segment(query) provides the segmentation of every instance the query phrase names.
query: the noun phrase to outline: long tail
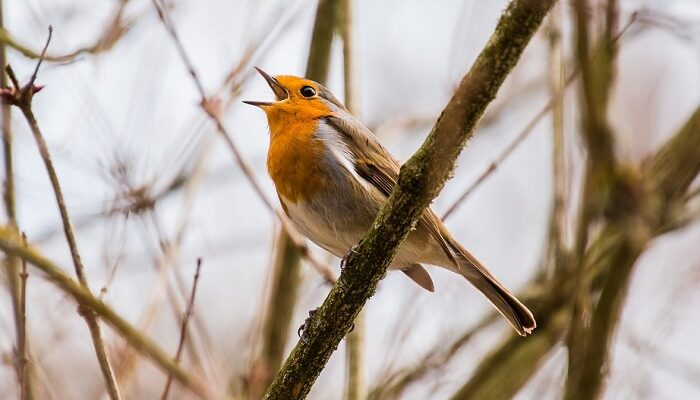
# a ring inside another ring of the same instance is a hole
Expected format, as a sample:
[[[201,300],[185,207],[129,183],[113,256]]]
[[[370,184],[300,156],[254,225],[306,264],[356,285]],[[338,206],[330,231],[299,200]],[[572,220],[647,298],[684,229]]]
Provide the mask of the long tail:
[[[532,332],[536,327],[536,322],[530,310],[525,306],[498,281],[479,260],[456,242],[449,243],[457,255],[458,267],[455,271],[464,277],[491,301],[491,302],[521,336],[526,336]]]

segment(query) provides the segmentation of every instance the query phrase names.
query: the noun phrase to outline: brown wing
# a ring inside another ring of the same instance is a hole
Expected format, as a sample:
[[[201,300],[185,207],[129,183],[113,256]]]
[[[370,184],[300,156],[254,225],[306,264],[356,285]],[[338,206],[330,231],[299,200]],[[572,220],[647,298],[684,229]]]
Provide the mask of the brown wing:
[[[371,131],[355,120],[335,115],[326,117],[326,121],[338,132],[342,135],[345,140],[353,145],[348,146],[355,159],[355,169],[357,174],[369,182],[381,192],[388,197],[398,180],[400,165],[379,142]],[[441,224],[439,219],[430,208],[426,208],[418,222],[418,226],[426,229],[439,244],[447,256],[456,266],[457,262],[446,239],[441,232]]]

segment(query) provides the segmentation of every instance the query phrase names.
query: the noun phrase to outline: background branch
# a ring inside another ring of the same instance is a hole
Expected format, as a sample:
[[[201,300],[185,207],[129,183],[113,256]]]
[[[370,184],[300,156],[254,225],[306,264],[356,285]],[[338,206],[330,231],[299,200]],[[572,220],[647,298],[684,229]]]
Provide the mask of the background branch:
[[[209,390],[196,378],[192,376],[172,360],[159,346],[143,335],[101,300],[97,298],[81,285],[69,277],[56,265],[31,246],[23,243],[21,237],[7,227],[0,226],[0,248],[5,252],[16,255],[44,272],[49,280],[61,289],[71,295],[80,305],[89,309],[115,329],[133,348],[149,357],[165,372],[171,374],[176,380],[199,396],[205,398],[209,398]]]

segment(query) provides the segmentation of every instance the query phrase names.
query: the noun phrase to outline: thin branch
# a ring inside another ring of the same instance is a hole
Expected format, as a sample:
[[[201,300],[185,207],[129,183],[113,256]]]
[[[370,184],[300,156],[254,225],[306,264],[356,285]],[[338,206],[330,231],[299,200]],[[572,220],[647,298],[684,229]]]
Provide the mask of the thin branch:
[[[260,398],[278,370],[282,363],[292,321],[294,308],[297,301],[299,285],[301,280],[300,255],[290,236],[281,228],[275,245],[275,253],[274,265],[272,269],[272,283],[270,289],[270,296],[266,304],[266,309],[264,313],[263,338],[262,348],[260,356],[254,363],[249,374],[250,378],[248,388],[251,398],[256,399]]]
[[[49,280],[62,290],[69,294],[83,307],[89,309],[115,329],[133,348],[152,359],[157,366],[165,372],[173,375],[176,380],[202,398],[211,398],[209,390],[196,378],[191,375],[174,362],[158,345],[146,337],[120,316],[114,310],[92,294],[88,290],[65,274],[61,268],[45,257],[32,246],[24,244],[18,234],[8,227],[0,226],[0,250],[18,256],[44,272]]]
[[[28,83],[24,87],[19,87],[11,67],[7,65],[6,69],[15,86],[14,90],[4,88],[1,94],[4,100],[17,107],[22,111],[35,139],[39,153],[45,165],[53,190],[71,255],[78,280],[83,287],[89,291],[88,285],[65,201],[57,174],[52,161],[47,145],[32,109],[32,97],[43,87],[35,85],[36,78],[52,36],[53,28],[49,26],[47,40],[35,69]],[[79,313],[85,320],[88,326],[96,354],[108,391],[112,400],[118,400],[122,398],[114,372],[110,363],[97,320],[89,309],[79,309]]]
[[[135,19],[124,19],[124,12],[129,0],[119,0],[112,17],[99,37],[95,40],[93,44],[80,48],[64,55],[55,55],[38,53],[27,46],[22,44],[9,33],[4,27],[0,27],[0,45],[9,47],[17,51],[25,57],[32,59],[42,59],[49,62],[66,63],[74,61],[80,56],[84,54],[88,54],[95,55],[112,49],[118,41],[126,35],[134,25]]]
[[[336,6],[337,29],[342,39],[343,49],[344,103],[349,112],[361,119],[359,111],[359,100],[356,75],[356,59],[357,53],[355,49],[353,11],[354,0],[338,0]],[[354,320],[354,329],[346,335],[346,374],[344,396],[344,400],[365,400],[368,396],[368,390],[366,382],[365,347],[366,324],[365,324],[365,312],[360,312]]]
[[[26,326],[24,322],[24,313],[23,308],[24,296],[22,287],[24,283],[22,282],[19,259],[13,256],[7,256],[5,262],[7,283],[12,303],[16,344],[15,365],[22,396],[22,399],[33,399],[33,386],[31,382],[32,374],[25,374],[24,357],[26,353]],[[19,232],[16,214],[13,139],[11,115],[11,105],[6,102],[1,102],[1,124],[3,147],[3,155],[5,172],[2,192],[5,211],[9,225]],[[6,66],[6,46],[0,42],[0,67]],[[0,89],[8,86],[8,77],[4,70],[0,70]],[[0,0],[0,30],[4,29],[4,1]]]
[[[180,333],[180,338],[176,354],[174,360],[176,364],[180,363],[181,358],[187,333],[187,329],[188,323],[193,311],[194,302],[196,294],[197,286],[199,279],[202,261],[200,257],[197,261],[196,271],[194,277],[191,294],[186,308],[185,314],[182,321]],[[173,380],[173,376],[171,372],[168,376],[167,380],[161,399],[166,400]]]
[[[19,361],[19,379],[21,399],[25,400],[33,397],[33,390],[31,386],[30,373],[28,365],[29,361],[29,356],[27,343],[26,324],[26,309],[27,285],[28,275],[26,261],[22,259],[22,267],[20,275],[21,282],[19,296],[20,322],[19,336],[17,340],[18,344],[17,354]],[[26,236],[23,232],[22,239],[26,246]]]
[[[441,190],[454,167],[454,163],[488,104],[492,101],[501,85],[519,59],[525,47],[554,2],[542,1],[514,0],[508,7],[501,18],[495,32],[469,72],[464,78],[421,148],[402,166],[397,185],[391,194],[365,237],[350,255],[338,281],[305,330],[306,339],[296,345],[266,394],[266,399],[300,399],[305,397],[333,352],[351,327],[353,321],[368,299],[375,291],[378,283],[384,275],[397,250],[425,208]]]

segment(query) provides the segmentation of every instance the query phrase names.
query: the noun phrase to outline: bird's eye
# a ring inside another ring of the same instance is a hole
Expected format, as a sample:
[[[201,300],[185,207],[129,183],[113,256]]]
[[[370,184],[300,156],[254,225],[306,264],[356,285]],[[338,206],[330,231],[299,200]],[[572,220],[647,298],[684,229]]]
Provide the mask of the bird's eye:
[[[316,93],[315,89],[310,86],[303,86],[300,91],[301,95],[308,98],[312,97],[317,94]]]

